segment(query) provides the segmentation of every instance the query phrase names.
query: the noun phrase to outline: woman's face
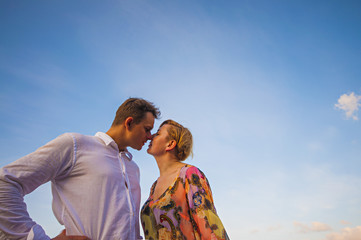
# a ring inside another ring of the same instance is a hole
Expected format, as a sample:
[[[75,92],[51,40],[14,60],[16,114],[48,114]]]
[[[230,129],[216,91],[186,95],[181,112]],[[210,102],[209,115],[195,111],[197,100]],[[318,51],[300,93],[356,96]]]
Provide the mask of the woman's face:
[[[154,156],[158,156],[163,154],[166,153],[166,149],[170,141],[168,138],[168,128],[171,127],[170,125],[166,124],[161,127],[160,127],[156,133],[152,135],[152,137],[151,141],[147,150],[148,153]]]

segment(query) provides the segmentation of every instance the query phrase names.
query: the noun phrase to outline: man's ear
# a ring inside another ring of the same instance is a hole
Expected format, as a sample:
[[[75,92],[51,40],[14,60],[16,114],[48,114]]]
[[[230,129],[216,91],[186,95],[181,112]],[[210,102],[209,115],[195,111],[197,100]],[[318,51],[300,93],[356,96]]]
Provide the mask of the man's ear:
[[[177,143],[175,140],[170,140],[172,141],[169,141],[165,150],[167,151],[171,151],[172,150],[176,147]]]
[[[130,130],[131,126],[133,122],[133,117],[130,117],[126,118],[126,119],[124,123],[127,130]]]

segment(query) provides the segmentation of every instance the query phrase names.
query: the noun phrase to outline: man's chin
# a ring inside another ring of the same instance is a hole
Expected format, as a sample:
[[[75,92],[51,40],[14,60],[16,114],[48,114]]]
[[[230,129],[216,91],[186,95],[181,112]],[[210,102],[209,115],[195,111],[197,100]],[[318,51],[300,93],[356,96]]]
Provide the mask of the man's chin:
[[[130,146],[132,149],[140,151],[141,150],[143,146]]]
[[[143,144],[139,146],[135,148],[135,149],[139,151],[143,148],[144,144]]]
[[[144,144],[145,143],[141,144],[137,146],[132,146],[132,148],[139,151],[143,148]]]

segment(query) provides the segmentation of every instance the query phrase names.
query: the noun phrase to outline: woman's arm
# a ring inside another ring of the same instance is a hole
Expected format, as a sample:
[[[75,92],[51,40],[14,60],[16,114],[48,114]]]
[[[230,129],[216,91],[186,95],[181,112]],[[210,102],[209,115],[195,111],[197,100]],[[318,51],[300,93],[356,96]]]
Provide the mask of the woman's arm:
[[[207,179],[203,173],[198,168],[194,167],[190,167],[186,173],[186,178],[185,185],[187,193],[187,200],[189,204],[190,209],[190,213],[195,229],[200,235],[200,239],[229,239],[222,223],[220,219],[217,214],[214,204],[211,190]]]

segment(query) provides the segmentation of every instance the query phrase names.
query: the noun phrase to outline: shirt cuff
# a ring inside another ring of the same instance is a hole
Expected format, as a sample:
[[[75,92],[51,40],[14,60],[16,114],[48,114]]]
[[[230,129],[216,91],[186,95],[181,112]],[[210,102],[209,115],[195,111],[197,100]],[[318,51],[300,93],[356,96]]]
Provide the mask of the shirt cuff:
[[[50,240],[50,237],[48,237],[43,229],[40,225],[36,224],[31,229],[27,237],[27,240]]]

